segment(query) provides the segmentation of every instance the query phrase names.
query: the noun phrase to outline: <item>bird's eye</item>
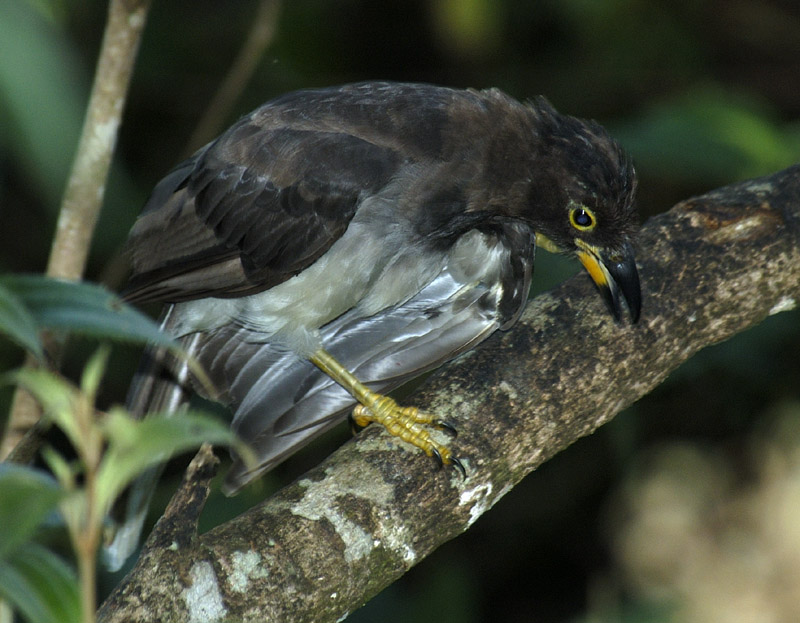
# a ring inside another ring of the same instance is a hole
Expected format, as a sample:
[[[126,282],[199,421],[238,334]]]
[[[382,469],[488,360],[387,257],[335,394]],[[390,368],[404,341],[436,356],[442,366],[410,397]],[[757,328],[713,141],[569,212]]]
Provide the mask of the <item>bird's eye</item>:
[[[596,225],[596,219],[593,212],[587,208],[583,207],[574,208],[570,213],[570,221],[573,227],[574,227],[580,231],[591,231]]]

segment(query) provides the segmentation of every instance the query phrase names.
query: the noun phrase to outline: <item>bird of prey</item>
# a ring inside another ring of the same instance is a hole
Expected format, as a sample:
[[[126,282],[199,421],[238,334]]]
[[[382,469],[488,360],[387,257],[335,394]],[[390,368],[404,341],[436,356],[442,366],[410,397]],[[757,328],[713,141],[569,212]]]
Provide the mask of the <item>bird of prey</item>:
[[[638,320],[641,297],[631,242],[636,226],[634,205],[635,171],[621,148],[599,124],[559,114],[543,97],[523,104],[497,90],[464,90],[421,84],[366,82],[342,86],[300,91],[278,97],[250,113],[169,173],[155,188],[130,234],[133,274],[125,297],[132,302],[167,302],[164,325],[199,360],[233,413],[232,428],[256,451],[256,467],[235,460],[223,487],[234,492],[354,411],[356,422],[380,421],[392,432],[445,463],[464,469],[447,445],[435,442],[424,425],[449,426],[422,410],[401,407],[383,393],[471,348],[496,331],[510,329],[527,303],[536,246],[577,255],[615,316]],[[132,390],[132,407],[141,411],[177,407],[188,374],[174,371],[171,378],[142,374]]]

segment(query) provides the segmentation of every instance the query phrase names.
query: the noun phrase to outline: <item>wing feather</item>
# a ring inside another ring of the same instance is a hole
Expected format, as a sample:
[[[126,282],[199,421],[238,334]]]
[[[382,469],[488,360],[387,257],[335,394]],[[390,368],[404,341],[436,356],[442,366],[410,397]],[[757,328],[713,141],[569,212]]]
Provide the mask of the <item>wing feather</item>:
[[[210,296],[239,296],[268,289],[301,272],[325,252],[345,231],[362,198],[383,188],[397,171],[402,159],[395,146],[375,144],[363,138],[349,134],[345,127],[340,131],[295,130],[290,127],[259,132],[253,125],[255,112],[171,172],[157,186],[132,231],[129,243],[134,270],[126,296],[132,301],[164,300],[175,302]],[[256,112],[263,123],[269,120],[267,107]]]

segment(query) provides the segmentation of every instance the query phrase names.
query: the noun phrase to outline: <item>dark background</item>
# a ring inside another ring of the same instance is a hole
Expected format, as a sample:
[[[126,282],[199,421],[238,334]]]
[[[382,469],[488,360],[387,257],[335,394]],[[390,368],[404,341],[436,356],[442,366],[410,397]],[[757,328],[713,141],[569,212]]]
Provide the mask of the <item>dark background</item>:
[[[441,549],[347,620],[354,621],[656,621],[753,620],[738,600],[787,620],[800,619],[800,435],[800,314],[795,310],[770,317],[761,326],[697,355],[651,395],[532,474],[467,533]],[[281,10],[274,40],[225,125],[273,96],[293,89],[369,79],[425,81],[460,87],[498,87],[521,99],[544,93],[560,111],[595,119],[606,125],[632,154],[640,177],[639,205],[642,221],[680,200],[727,183],[775,171],[800,160],[800,11],[796,0],[287,0]],[[0,5],[0,271],[43,271],[60,200],[77,138],[106,15],[106,3],[10,0]],[[185,155],[189,138],[245,38],[256,11],[256,1],[154,2],[140,51],[87,277],[117,288],[124,282],[123,241],[151,187]],[[265,477],[264,487],[228,501],[216,494],[209,503],[204,522],[209,527],[247,507],[330,451],[349,434],[343,428]],[[106,401],[121,401],[139,353],[118,346],[104,389]],[[577,264],[538,255],[535,289],[546,289],[577,270]],[[68,369],[76,373],[96,344],[76,341],[68,358]],[[19,365],[22,353],[1,342],[0,370]],[[181,470],[177,465],[159,496],[164,504]],[[7,411],[8,390],[2,394],[2,412]]]

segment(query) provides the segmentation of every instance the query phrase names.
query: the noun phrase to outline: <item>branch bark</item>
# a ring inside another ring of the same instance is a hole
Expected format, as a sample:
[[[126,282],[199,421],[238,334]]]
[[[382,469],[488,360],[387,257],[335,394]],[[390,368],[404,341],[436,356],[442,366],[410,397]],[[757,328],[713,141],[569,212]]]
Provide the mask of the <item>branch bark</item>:
[[[755,325],[769,315],[795,307],[800,299],[800,165],[770,176],[733,185],[684,202],[647,222],[641,233],[637,251],[644,298],[642,318],[637,326],[614,326],[585,276],[575,277],[553,291],[531,301],[519,325],[451,363],[430,378],[412,402],[426,406],[459,426],[456,454],[464,458],[468,476],[465,481],[454,471],[432,472],[429,459],[400,445],[376,427],[370,427],[310,472],[257,507],[199,537],[193,529],[196,512],[186,513],[189,528],[165,521],[159,523],[135,568],[100,609],[101,621],[265,621],[336,621],[362,604],[443,543],[461,533],[530,471],[582,436],[587,435],[662,382],[671,371],[697,351]],[[180,494],[195,503],[208,491],[208,478],[186,480]]]

